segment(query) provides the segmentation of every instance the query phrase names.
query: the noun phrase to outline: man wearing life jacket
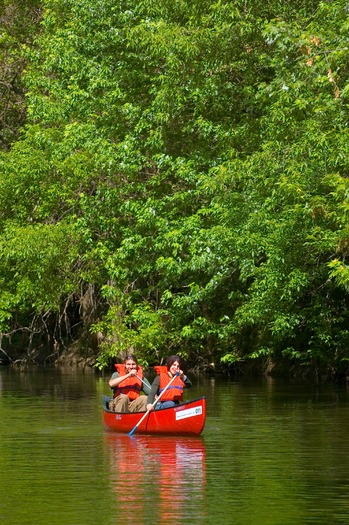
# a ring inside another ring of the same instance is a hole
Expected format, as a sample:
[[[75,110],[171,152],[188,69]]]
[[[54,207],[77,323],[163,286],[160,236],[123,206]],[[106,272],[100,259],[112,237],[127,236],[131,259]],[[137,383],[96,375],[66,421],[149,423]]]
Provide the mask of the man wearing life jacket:
[[[192,384],[189,378],[181,371],[182,363],[179,356],[174,355],[167,358],[166,365],[164,366],[154,366],[158,374],[152,383],[151,390],[148,396],[146,410],[153,410],[155,399],[161,395],[161,400],[155,404],[155,409],[166,408],[172,407],[179,404],[183,401],[183,392],[184,388],[190,388]]]
[[[115,364],[116,372],[114,372],[109,382],[109,385],[113,390],[114,399],[109,402],[109,407],[112,411],[125,413],[132,412],[139,412],[146,411],[147,399],[147,395],[140,395],[141,391],[143,390],[145,394],[149,394],[151,389],[150,383],[143,377],[142,368],[138,365],[136,357],[133,355],[128,355],[125,359],[123,364]]]

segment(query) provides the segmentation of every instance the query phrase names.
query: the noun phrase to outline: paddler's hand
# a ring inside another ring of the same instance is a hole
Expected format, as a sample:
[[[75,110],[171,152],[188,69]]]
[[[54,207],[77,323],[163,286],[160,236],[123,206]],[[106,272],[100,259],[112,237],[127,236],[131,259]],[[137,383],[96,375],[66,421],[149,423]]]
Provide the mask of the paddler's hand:
[[[134,376],[137,375],[137,371],[136,369],[132,369],[129,373],[128,375],[130,376]]]
[[[147,404],[147,411],[152,411],[154,408],[152,404]]]

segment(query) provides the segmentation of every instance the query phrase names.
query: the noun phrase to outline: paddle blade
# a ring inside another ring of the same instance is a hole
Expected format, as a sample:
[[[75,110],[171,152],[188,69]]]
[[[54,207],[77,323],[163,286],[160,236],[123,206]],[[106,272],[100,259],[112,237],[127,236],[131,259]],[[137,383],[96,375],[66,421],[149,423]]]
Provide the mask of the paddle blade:
[[[149,410],[148,410],[139,421],[128,434],[130,436],[132,436],[134,432],[135,432],[138,427],[146,417],[149,413]]]
[[[138,425],[136,425],[128,434],[128,436],[132,436],[137,428]]]

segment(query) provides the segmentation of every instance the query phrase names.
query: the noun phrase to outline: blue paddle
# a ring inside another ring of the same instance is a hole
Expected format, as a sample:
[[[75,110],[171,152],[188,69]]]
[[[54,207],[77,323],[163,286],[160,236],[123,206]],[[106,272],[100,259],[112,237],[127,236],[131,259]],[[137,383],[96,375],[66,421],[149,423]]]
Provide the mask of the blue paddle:
[[[143,384],[149,388],[149,385],[141,378],[137,375],[135,377],[140,380]]]
[[[163,390],[157,398],[152,404],[152,407],[156,407],[155,406],[160,399],[164,393],[169,387],[174,380],[179,374],[178,371],[171,380]],[[152,410],[147,410],[147,411],[142,417],[139,421],[128,434],[130,436],[132,436],[135,431],[145,418],[150,412]]]

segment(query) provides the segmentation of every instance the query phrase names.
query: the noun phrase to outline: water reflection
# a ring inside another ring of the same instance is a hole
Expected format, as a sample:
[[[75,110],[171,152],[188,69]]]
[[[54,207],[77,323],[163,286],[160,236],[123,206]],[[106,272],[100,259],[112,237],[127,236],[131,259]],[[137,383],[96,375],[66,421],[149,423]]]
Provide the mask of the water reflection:
[[[151,516],[151,522],[161,524],[177,523],[195,519],[195,524],[203,523],[206,516],[205,500],[206,472],[206,455],[204,441],[200,438],[176,437],[136,436],[132,437],[110,433],[106,433],[105,438],[106,448],[110,463],[110,472],[111,488],[115,495],[116,518],[115,523],[121,522],[136,525],[143,525]]]
[[[212,525],[348,525],[349,510],[349,390],[337,385],[296,385],[278,381],[248,381],[202,380],[191,389],[192,397],[198,396],[205,392],[207,400],[207,421],[203,435],[197,438],[141,436],[137,434],[132,438],[103,431],[101,398],[108,388],[105,378],[82,372],[72,373],[52,370],[20,372],[0,368],[0,525],[84,525],[130,523],[137,525]]]
[[[12,368],[0,368],[0,396],[8,395],[11,392],[15,392],[22,397],[37,396],[65,399],[79,399],[93,396],[96,390],[96,375],[93,370],[79,371],[79,373],[69,368],[39,367],[29,368],[23,371]]]

